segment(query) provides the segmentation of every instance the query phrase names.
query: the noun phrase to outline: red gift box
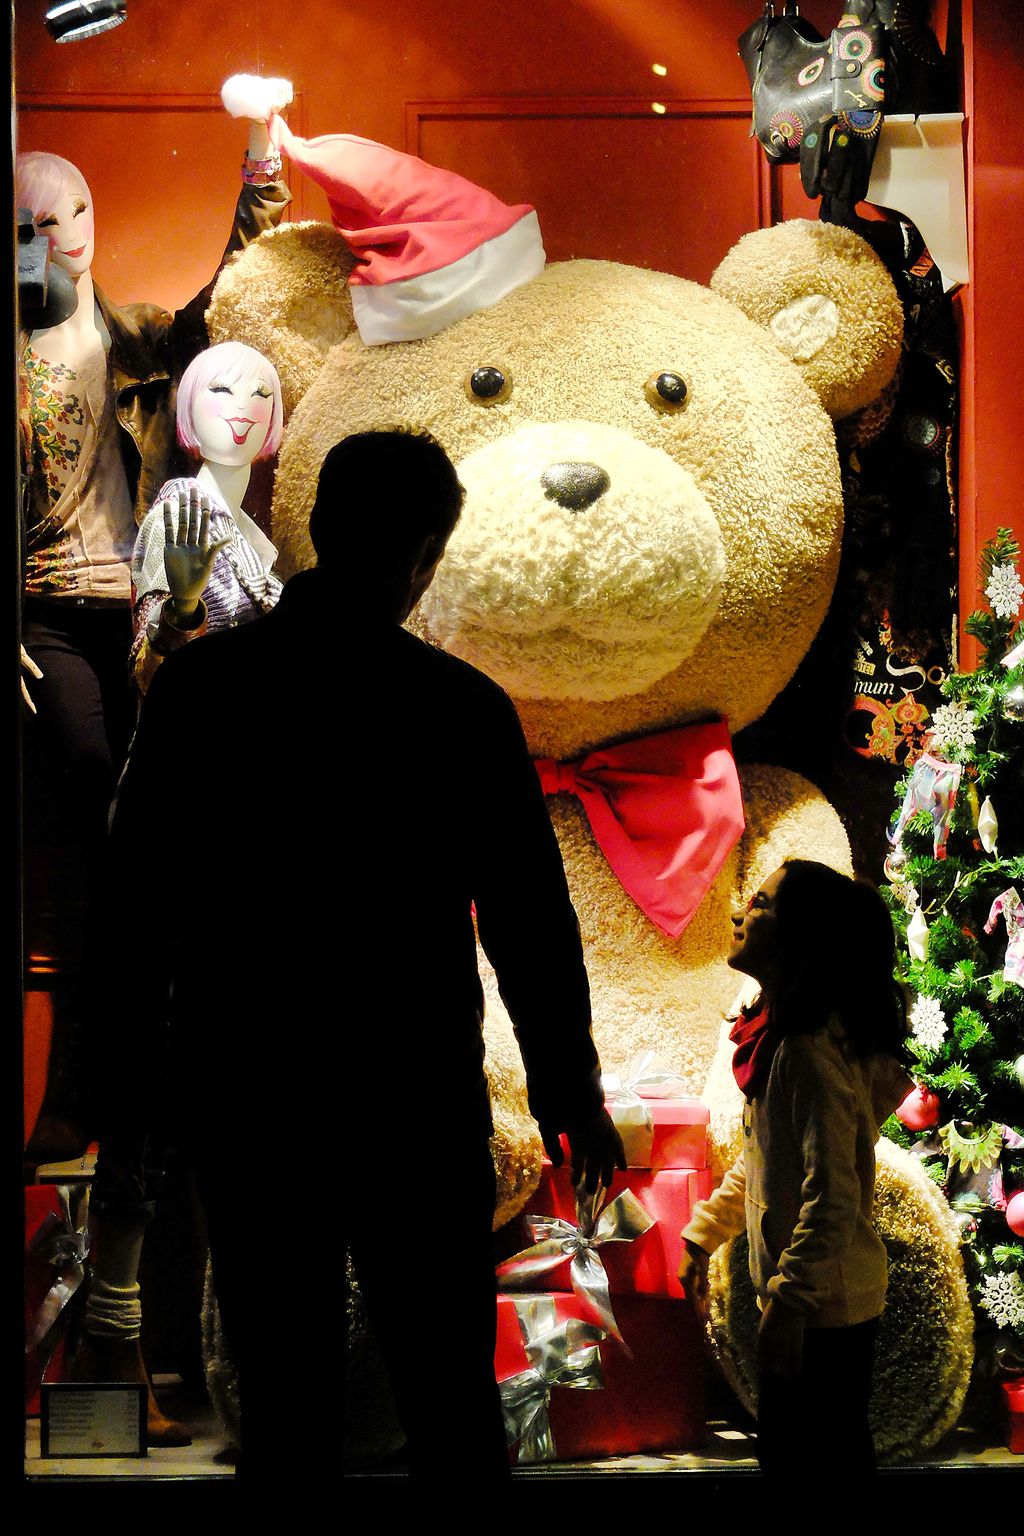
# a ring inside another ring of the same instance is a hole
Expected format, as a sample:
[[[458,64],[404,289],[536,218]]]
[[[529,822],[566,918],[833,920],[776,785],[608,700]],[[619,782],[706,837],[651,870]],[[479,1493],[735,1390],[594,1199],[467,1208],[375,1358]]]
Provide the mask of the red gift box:
[[[703,1170],[707,1168],[707,1141],[709,1118],[709,1109],[697,1099],[673,1100],[646,1099],[645,1104],[654,1121],[654,1139],[650,1166],[652,1170],[683,1169]]]
[[[705,1439],[704,1358],[700,1326],[691,1308],[659,1297],[625,1296],[616,1302],[616,1315],[633,1358],[613,1338],[606,1339],[599,1345],[604,1387],[598,1390],[578,1390],[554,1385],[549,1393],[548,1416],[559,1462],[605,1456],[692,1450]],[[528,1301],[529,1295],[498,1297],[498,1328],[495,1367],[499,1383],[529,1368],[515,1303]],[[559,1323],[586,1315],[574,1294],[545,1293],[554,1304]]]
[[[704,1169],[707,1165],[707,1131],[710,1110],[697,1098],[641,1098],[640,1104],[620,1104],[612,1098],[605,1104],[622,1135],[631,1167],[645,1168],[656,1171],[667,1169]],[[651,1122],[649,1151],[643,1127],[631,1123],[633,1115],[642,1115],[645,1110]]]
[[[637,1294],[682,1299],[683,1293],[677,1277],[683,1253],[681,1233],[690,1218],[695,1201],[709,1197],[715,1182],[711,1169],[666,1169],[655,1171],[631,1169],[626,1174],[616,1173],[607,1204],[624,1188],[631,1190],[657,1225],[629,1242],[607,1242],[597,1249],[605,1266],[611,1295]],[[538,1188],[525,1208],[527,1215],[556,1217],[576,1225],[576,1198],[568,1163],[556,1170],[545,1158]],[[570,1257],[544,1276],[544,1284],[553,1291],[571,1290]],[[618,1300],[614,1310],[618,1319]]]
[[[1015,1454],[1024,1455],[1024,1376],[1010,1381],[1001,1382],[1000,1387],[1003,1400],[1008,1449]]]

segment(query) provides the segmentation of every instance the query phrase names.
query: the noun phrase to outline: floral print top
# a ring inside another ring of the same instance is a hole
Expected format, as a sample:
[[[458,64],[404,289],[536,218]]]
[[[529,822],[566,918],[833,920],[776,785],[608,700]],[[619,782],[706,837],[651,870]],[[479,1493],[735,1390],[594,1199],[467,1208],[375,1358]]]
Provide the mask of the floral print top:
[[[78,467],[86,430],[85,403],[77,370],[66,364],[49,362],[27,347],[24,360],[29,392],[29,407],[33,440],[33,463],[43,484],[51,507],[57,504]]]
[[[108,388],[106,353],[100,349],[78,366],[45,359],[28,344],[22,354],[22,428],[29,447],[28,512],[26,534],[26,592],[37,597],[130,601],[130,563],[136,528],[120,446],[113,391]]]

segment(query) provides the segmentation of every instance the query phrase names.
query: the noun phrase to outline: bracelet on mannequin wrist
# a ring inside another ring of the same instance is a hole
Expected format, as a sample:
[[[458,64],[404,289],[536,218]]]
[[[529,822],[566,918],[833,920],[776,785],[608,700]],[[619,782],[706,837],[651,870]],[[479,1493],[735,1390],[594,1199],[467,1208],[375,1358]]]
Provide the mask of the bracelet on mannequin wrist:
[[[242,163],[242,178],[247,185],[263,186],[276,181],[280,178],[282,167],[282,157],[279,149],[272,145],[269,153],[264,159],[254,159],[246,155]]]
[[[196,606],[187,617],[181,616],[177,611],[174,597],[168,597],[164,603],[161,615],[162,621],[175,633],[191,634],[205,625],[207,616],[206,606],[202,599],[197,600]]]

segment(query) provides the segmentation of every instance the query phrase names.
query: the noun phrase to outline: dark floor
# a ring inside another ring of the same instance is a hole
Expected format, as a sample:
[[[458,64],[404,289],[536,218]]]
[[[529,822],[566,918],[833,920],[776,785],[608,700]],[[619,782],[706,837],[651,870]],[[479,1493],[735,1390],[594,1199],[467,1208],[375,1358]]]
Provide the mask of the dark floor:
[[[41,1459],[39,1452],[39,1419],[27,1420],[25,1475],[29,1480],[55,1482],[69,1479],[93,1481],[175,1479],[192,1481],[233,1479],[233,1468],[224,1451],[224,1440],[212,1408],[195,1389],[185,1389],[174,1379],[155,1379],[164,1412],[190,1423],[194,1437],[192,1447],[152,1450],[145,1459]],[[717,1481],[746,1480],[756,1472],[753,1433],[724,1417],[709,1422],[707,1443],[701,1452],[634,1456],[516,1469],[515,1480],[539,1489],[547,1482],[564,1484],[567,1479],[591,1481],[635,1476],[695,1474]],[[912,1482],[916,1474],[967,1471],[992,1474],[1024,1471],[1024,1456],[1015,1456],[1000,1444],[992,1444],[992,1435],[962,1425],[946,1436],[939,1446],[916,1461],[885,1470],[886,1483]],[[367,1490],[402,1479],[404,1464],[400,1455],[381,1465],[350,1469],[346,1485]],[[298,1475],[304,1452],[296,1454],[291,1439],[282,1439],[282,1457],[294,1456]]]

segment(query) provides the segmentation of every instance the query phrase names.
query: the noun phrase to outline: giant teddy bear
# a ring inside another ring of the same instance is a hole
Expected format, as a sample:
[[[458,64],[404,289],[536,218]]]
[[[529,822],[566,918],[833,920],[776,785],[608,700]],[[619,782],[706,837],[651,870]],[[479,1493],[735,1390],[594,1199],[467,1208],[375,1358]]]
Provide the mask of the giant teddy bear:
[[[212,338],[245,340],[275,361],[289,418],[274,489],[273,532],[285,573],[312,562],[306,528],[320,463],[332,444],[348,432],[400,425],[432,431],[452,455],[467,491],[465,510],[432,587],[411,622],[421,634],[483,668],[511,694],[542,770],[584,941],[594,1001],[594,1034],[606,1068],[620,1068],[639,1050],[655,1049],[710,1103],[716,1161],[730,1158],[738,1103],[723,1044],[723,1019],[736,987],[726,967],[731,913],[787,855],[814,857],[849,870],[849,846],[836,814],[806,780],[775,766],[746,766],[741,773],[745,828],[730,831],[713,782],[694,800],[675,775],[659,799],[682,824],[688,889],[667,913],[655,893],[628,894],[593,830],[617,816],[593,789],[609,759],[620,780],[650,769],[647,743],[670,731],[684,765],[701,723],[725,720],[733,733],[759,716],[793,674],[826,612],[839,560],[843,509],[832,421],[872,402],[894,374],[903,322],[892,282],[870,248],[850,231],[798,221],[746,236],[725,258],[708,288],[661,273],[586,259],[549,265],[492,304],[418,340],[367,345],[353,320],[350,247],[327,225],[291,225],[260,239],[222,273],[207,320]],[[932,1441],[957,1417],[971,1322],[952,1229],[908,1159],[886,1162],[884,1189],[906,1232],[921,1234],[924,1268],[907,1282],[943,1290],[917,1351],[932,1373],[922,1389],[914,1358],[885,1377],[897,1429],[880,1446],[896,1454]],[[541,1150],[510,1025],[488,976],[487,1058],[495,1115],[500,1223],[518,1212],[538,1181]],[[750,1401],[749,1340],[732,1312],[745,1300],[720,1261],[716,1336],[740,1393]],[[720,766],[723,724],[711,757]]]

